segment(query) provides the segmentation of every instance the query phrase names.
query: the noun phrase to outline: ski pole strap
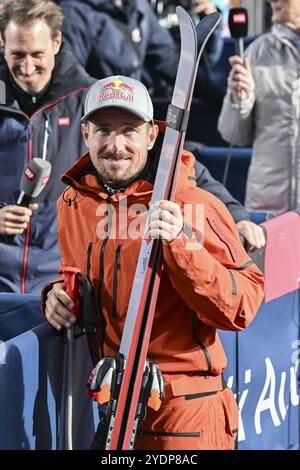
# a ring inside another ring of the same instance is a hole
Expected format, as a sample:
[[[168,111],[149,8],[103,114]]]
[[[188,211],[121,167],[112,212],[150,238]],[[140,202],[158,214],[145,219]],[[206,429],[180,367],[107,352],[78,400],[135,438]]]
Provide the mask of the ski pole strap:
[[[74,307],[70,310],[76,318],[80,329],[84,333],[95,333],[97,324],[94,313],[92,298],[93,300],[94,289],[90,281],[87,276],[80,272],[78,268],[70,267],[64,268],[64,275],[66,290],[67,293],[74,303]],[[80,296],[80,288],[82,293]]]
[[[168,107],[167,115],[166,120],[166,125],[171,128],[177,131],[181,132],[186,131],[188,123],[189,117],[189,110],[186,110],[178,107],[174,105],[170,104]]]

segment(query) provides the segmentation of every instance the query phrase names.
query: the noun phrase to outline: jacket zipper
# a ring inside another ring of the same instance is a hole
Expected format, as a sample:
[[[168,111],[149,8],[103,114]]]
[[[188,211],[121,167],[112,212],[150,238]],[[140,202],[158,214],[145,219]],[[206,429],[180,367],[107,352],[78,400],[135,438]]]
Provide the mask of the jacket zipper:
[[[113,305],[112,312],[113,318],[117,319],[117,305],[118,285],[118,278],[119,262],[121,247],[121,245],[118,245],[116,252],[115,258],[114,269],[113,289]]]
[[[91,255],[93,242],[89,242],[87,252],[87,265],[86,270],[88,279],[90,280],[90,276],[91,262]]]
[[[44,135],[43,144],[42,156],[42,160],[46,160],[47,154],[47,149],[49,134],[50,133],[49,124],[50,119],[48,114],[44,113],[45,115]]]
[[[25,240],[24,251],[22,268],[21,281],[21,287],[20,291],[23,295],[25,293],[26,283],[27,264],[28,258],[29,249],[30,241],[30,222],[29,220],[26,230]],[[28,145],[28,162],[30,163],[32,160],[32,126],[31,121],[28,127],[29,138]]]
[[[112,224],[112,209],[109,197],[106,204],[108,216],[107,219],[107,233],[105,238],[103,241],[100,252],[99,269],[99,298],[98,296],[99,302],[99,306],[101,318],[104,320],[104,326],[105,324],[105,320],[102,309],[102,291],[104,283],[104,257],[107,244],[111,232]],[[103,357],[103,347],[105,336],[105,327],[103,327],[101,334],[100,345],[102,357]]]
[[[202,342],[197,336],[196,334],[196,330],[195,326],[196,326],[197,317],[195,312],[192,312],[192,328],[193,336],[197,344],[199,345],[203,352],[204,353],[208,368],[207,373],[209,375],[211,371],[211,360],[208,351],[205,346]]]
[[[90,276],[91,266],[91,257],[93,245],[93,241],[88,243],[87,253],[86,274],[87,277],[90,283],[92,284]],[[101,340],[103,335],[103,339],[104,339],[104,335],[106,324],[105,319],[102,313],[102,309],[99,309],[100,319],[101,336]],[[100,352],[102,358],[104,356],[103,345],[103,341],[100,341]],[[93,287],[93,293],[94,291],[94,285]]]

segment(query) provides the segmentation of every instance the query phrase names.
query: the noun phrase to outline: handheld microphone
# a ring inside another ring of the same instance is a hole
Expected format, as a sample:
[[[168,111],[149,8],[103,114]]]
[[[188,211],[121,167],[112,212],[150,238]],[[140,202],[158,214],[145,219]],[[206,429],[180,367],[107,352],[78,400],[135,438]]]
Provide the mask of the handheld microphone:
[[[230,30],[231,36],[235,41],[235,51],[238,56],[244,59],[244,43],[243,38],[247,36],[248,30],[248,13],[246,8],[239,7],[241,8],[231,8],[229,11],[228,25]],[[222,182],[224,186],[226,186],[232,154],[232,150],[234,138],[235,134],[236,136],[238,113],[236,115],[232,130],[232,133],[229,144],[229,149],[225,164]],[[240,110],[241,108],[241,100],[242,99],[238,98],[238,104]]]
[[[243,38],[247,36],[248,30],[248,13],[246,8],[231,8],[229,11],[229,15],[228,22],[230,33],[231,33],[231,37],[235,39],[235,44],[236,54],[242,58],[244,57],[244,43]]]
[[[21,192],[17,201],[17,205],[21,206],[28,207],[32,200],[32,199],[37,197],[41,192],[43,190],[49,179],[51,171],[51,164],[47,161],[40,158],[33,158],[26,168],[22,176],[20,184],[20,190]]]

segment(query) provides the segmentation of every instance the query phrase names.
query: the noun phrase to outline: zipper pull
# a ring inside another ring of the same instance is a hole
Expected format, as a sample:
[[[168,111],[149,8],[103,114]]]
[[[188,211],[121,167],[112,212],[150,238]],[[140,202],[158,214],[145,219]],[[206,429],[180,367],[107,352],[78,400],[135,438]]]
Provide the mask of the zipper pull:
[[[46,160],[47,154],[47,150],[48,140],[50,132],[50,125],[49,127],[50,118],[48,113],[44,113],[45,117],[44,134],[43,146],[42,155],[42,159],[45,160]]]

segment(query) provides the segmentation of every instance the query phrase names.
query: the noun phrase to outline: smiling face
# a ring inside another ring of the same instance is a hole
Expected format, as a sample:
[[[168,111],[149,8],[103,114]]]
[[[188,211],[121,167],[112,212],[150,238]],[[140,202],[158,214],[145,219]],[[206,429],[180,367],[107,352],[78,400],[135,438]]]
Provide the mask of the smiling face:
[[[82,132],[93,164],[102,177],[113,187],[117,187],[126,183],[141,172],[145,166],[147,159],[148,151],[153,148],[157,136],[158,130],[157,126],[144,121],[133,114],[123,109],[119,108],[110,107],[94,113],[89,119],[87,123],[82,126]]]
[[[10,71],[16,83],[26,92],[39,92],[45,87],[50,80],[55,63],[55,56],[59,51],[61,44],[61,34],[60,32],[54,40],[51,36],[51,31],[48,25],[42,19],[28,26],[21,26],[12,21],[9,22],[5,31],[4,44],[5,58]]]
[[[300,28],[300,0],[268,0],[272,8],[272,22],[274,23],[286,25],[295,29]]]

